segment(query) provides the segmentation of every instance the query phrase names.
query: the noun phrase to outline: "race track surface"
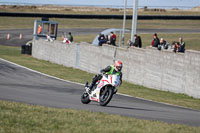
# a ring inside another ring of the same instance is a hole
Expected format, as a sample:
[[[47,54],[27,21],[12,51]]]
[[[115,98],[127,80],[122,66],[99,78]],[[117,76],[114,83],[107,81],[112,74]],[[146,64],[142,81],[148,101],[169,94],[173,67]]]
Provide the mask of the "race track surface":
[[[200,126],[200,112],[193,110],[185,108],[179,107],[158,103],[120,95],[115,95],[111,101],[106,107],[102,107],[98,105],[98,103],[93,102],[87,105],[82,104],[80,100],[81,95],[83,92],[83,85],[57,79],[37,73],[16,65],[8,62],[0,58],[0,100],[4,100],[20,102],[37,105],[60,108],[70,108],[82,110],[87,110],[95,112],[103,112],[111,114],[118,114],[124,116],[132,117],[141,119],[152,120],[157,120],[166,122],[170,123],[174,123],[185,124],[195,126]]]

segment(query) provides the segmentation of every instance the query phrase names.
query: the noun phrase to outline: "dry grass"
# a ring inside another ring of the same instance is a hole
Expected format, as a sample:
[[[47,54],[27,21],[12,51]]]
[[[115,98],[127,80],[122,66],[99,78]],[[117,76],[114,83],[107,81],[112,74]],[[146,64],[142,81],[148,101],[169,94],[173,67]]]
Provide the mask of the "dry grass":
[[[4,6],[6,5],[0,5],[0,12],[25,12],[46,13],[52,13],[71,14],[113,14],[122,15],[123,13],[123,9],[104,8],[98,7],[84,7],[66,6],[55,6],[51,5],[41,6],[26,6],[14,5],[10,5]],[[195,8],[191,10],[164,10],[166,9],[149,10],[139,9],[138,12],[139,15],[200,15],[200,10],[199,12],[198,8]],[[128,15],[132,15],[132,9],[127,9],[127,13]]]

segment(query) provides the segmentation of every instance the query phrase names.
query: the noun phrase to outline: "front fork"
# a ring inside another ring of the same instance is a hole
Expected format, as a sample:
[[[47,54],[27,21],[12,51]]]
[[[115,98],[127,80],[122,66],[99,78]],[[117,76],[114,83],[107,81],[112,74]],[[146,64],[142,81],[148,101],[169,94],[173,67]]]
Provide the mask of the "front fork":
[[[108,91],[108,87],[106,86],[101,94],[101,99],[105,99],[107,91]]]

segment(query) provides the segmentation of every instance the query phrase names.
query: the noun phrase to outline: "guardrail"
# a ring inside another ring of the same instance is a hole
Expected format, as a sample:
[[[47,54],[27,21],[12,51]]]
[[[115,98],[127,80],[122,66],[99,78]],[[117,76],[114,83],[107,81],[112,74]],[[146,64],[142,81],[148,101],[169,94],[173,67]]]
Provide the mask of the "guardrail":
[[[82,14],[50,14],[32,13],[14,13],[4,12],[0,12],[0,16],[4,16],[17,17],[39,17],[56,18],[64,18],[81,19],[123,19],[123,15],[100,15]],[[139,15],[138,18],[140,20],[146,20],[155,19],[178,20],[200,20],[200,16],[189,16],[181,15],[183,16],[167,15],[162,15],[164,16],[156,15]],[[126,19],[132,19],[132,15],[127,15]]]

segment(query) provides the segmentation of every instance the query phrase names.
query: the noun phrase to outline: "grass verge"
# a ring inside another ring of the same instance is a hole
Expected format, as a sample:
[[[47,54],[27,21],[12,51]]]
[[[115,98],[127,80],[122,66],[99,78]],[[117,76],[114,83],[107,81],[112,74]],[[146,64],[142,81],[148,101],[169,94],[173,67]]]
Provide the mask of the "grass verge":
[[[50,18],[50,21],[57,21],[59,25],[59,29],[62,28],[89,28],[87,29],[96,28],[106,28],[104,29],[111,28],[122,28],[123,22],[123,20],[113,19],[77,19],[57,18]],[[140,29],[199,29],[200,21],[198,20],[138,20],[137,23],[137,28]],[[0,17],[1,21],[0,22],[0,29],[24,29],[29,28],[33,29],[35,19],[36,20],[41,20],[41,18],[15,17]],[[132,25],[132,20],[127,20],[126,23],[126,27],[127,29],[131,29]]]
[[[91,81],[91,80],[94,75],[95,74],[88,73],[77,69],[65,67],[60,65],[54,64],[46,61],[38,60],[27,55],[21,55],[20,52],[20,48],[18,47],[2,46],[0,46],[0,58],[2,58],[16,63],[27,67],[47,74],[58,77],[63,79],[81,83],[85,83],[87,81]],[[144,86],[135,85],[127,82],[123,82],[123,85],[119,88],[119,92],[121,93],[130,95],[135,97],[139,97],[143,98],[160,102],[170,103],[171,104],[178,105],[191,108],[194,109],[200,110],[200,99],[196,99],[182,94],[177,94],[169,92],[161,91],[144,87]]]
[[[161,133],[197,133],[200,131],[200,127],[194,127],[183,125],[173,124],[169,124],[162,122],[156,121],[140,120],[132,118],[124,117],[117,115],[111,115],[103,113],[97,113],[86,111],[82,111],[71,109],[61,109],[51,108],[39,106],[23,104],[13,102],[1,101],[0,99],[0,132],[3,133],[23,133],[23,132],[27,133],[31,132],[32,133],[45,133],[49,132],[60,133],[100,133],[104,132],[113,133]]]

